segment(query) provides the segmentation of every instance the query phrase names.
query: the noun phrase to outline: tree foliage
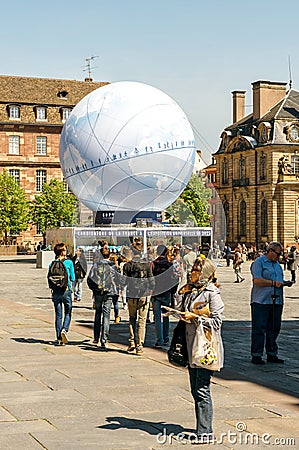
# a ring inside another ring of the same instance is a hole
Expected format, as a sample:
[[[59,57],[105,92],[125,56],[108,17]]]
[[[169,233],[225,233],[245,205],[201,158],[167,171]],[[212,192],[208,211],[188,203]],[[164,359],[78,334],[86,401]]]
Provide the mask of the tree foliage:
[[[74,195],[69,192],[65,192],[65,187],[63,182],[53,178],[49,183],[43,183],[42,192],[40,195],[36,195],[33,204],[33,210],[34,222],[39,225],[40,230],[43,235],[45,235],[47,229],[59,227],[63,224],[64,226],[68,226],[76,224],[77,218],[77,201]]]
[[[208,211],[209,202],[212,193],[211,189],[205,187],[199,176],[196,174],[192,174],[188,184],[177,200],[166,209],[166,215],[169,219],[169,223],[185,223],[192,220],[196,226],[210,226],[210,223]]]
[[[7,243],[9,235],[19,234],[20,232],[25,230],[29,227],[30,221],[30,211],[29,202],[24,191],[15,180],[13,176],[9,175],[5,169],[0,176],[0,230],[4,237],[6,243]]]

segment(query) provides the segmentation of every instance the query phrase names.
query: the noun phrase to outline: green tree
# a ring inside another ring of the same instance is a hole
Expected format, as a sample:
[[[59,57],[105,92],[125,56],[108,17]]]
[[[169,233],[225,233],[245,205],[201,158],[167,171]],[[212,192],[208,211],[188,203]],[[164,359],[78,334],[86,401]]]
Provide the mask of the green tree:
[[[18,234],[22,231],[28,229],[30,222],[30,203],[27,198],[25,192],[16,181],[14,177],[9,175],[5,169],[0,176],[0,230],[4,236],[5,243],[8,243],[8,236]]]
[[[67,226],[74,225],[77,221],[77,200],[73,194],[65,191],[65,186],[63,182],[53,178],[49,183],[43,183],[42,192],[40,195],[36,195],[33,204],[33,215],[35,224],[38,224],[39,228],[45,239],[47,229],[60,227],[62,225]]]
[[[209,214],[207,212],[212,192],[210,188],[206,188],[200,178],[197,174],[192,174],[188,184],[177,200],[166,209],[166,215],[169,219],[170,223],[186,223],[186,221],[193,221],[196,226],[210,226]]]

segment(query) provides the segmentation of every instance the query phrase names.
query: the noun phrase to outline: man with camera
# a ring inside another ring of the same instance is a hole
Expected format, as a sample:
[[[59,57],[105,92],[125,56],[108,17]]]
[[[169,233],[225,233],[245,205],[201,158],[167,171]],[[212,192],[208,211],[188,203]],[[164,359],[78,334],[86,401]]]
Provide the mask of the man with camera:
[[[291,287],[293,283],[290,281],[283,281],[283,272],[279,260],[280,257],[283,253],[283,247],[281,243],[277,242],[270,242],[265,253],[256,259],[251,266],[251,272],[253,280],[253,285],[251,293],[251,316],[252,322],[251,345],[252,363],[260,365],[266,364],[262,358],[265,345],[268,363],[284,363],[283,359],[277,358],[278,348],[276,341],[280,331],[283,306],[283,286]]]

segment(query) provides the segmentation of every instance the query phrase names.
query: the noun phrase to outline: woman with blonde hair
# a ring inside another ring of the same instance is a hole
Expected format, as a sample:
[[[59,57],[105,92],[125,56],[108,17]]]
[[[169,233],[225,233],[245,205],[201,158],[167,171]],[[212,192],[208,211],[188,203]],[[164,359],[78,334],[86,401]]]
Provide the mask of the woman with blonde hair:
[[[194,444],[204,444],[213,443],[215,440],[212,427],[213,412],[212,401],[210,391],[210,381],[213,374],[213,370],[209,370],[209,365],[199,367],[192,362],[192,356],[196,342],[195,337],[198,326],[202,324],[204,328],[208,333],[217,332],[221,341],[220,333],[224,306],[216,280],[215,275],[216,267],[210,259],[204,259],[199,257],[194,262],[188,284],[181,288],[179,292],[183,294],[183,299],[181,307],[181,311],[183,311],[182,318],[186,323],[186,339],[188,355],[188,367],[191,392],[195,403],[196,425],[196,433],[194,437]]]

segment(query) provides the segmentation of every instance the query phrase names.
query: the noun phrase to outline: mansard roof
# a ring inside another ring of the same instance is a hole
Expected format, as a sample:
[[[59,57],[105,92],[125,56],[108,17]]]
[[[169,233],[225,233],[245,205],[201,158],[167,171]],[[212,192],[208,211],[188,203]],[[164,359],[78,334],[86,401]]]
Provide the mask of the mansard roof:
[[[292,89],[288,93],[284,99],[279,102],[268,112],[259,120],[261,121],[270,121],[274,119],[285,119],[292,120],[299,119],[299,92]]]
[[[283,99],[276,104],[265,114],[257,120],[253,120],[253,113],[246,116],[225,128],[221,136],[223,136],[226,132],[230,132],[230,140],[237,136],[251,136],[253,128],[258,128],[259,124],[264,123],[272,123],[276,130],[276,132],[271,134],[271,139],[267,142],[272,143],[283,144],[288,143],[286,140],[286,136],[283,130],[284,125],[288,122],[297,121],[299,120],[299,92],[295,90],[291,89]],[[215,154],[223,153],[224,149],[222,141],[218,150]]]
[[[38,78],[18,76],[10,76],[0,75],[0,99],[1,103],[19,103],[53,105],[75,105],[86,95],[92,91],[104,85],[108,84],[108,82],[95,82],[88,79],[88,81],[69,80],[61,79]]]

